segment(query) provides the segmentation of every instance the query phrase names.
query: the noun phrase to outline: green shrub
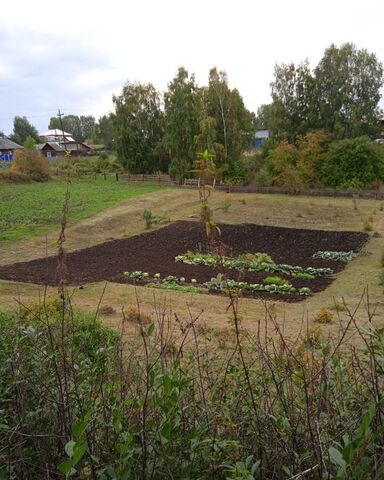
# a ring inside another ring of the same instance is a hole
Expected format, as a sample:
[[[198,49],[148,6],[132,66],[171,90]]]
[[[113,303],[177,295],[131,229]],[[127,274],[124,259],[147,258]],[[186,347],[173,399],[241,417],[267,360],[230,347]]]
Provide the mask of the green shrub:
[[[384,179],[384,155],[382,150],[367,137],[359,137],[357,138],[335,141],[331,143],[323,161],[318,170],[318,178],[325,184],[332,187],[353,188],[368,187]]]
[[[0,475],[10,480],[63,478],[96,479],[192,479],[210,478],[219,480],[299,478],[319,464],[309,477],[356,480],[383,478],[382,454],[384,445],[381,413],[383,401],[377,387],[383,384],[384,330],[373,328],[359,332],[364,349],[348,349],[349,337],[344,329],[334,344],[324,338],[319,326],[309,329],[294,341],[286,341],[278,321],[274,325],[277,334],[261,338],[246,331],[235,313],[231,316],[230,348],[200,348],[214,339],[212,331],[195,322],[176,320],[161,310],[153,320],[146,313],[144,322],[138,307],[128,306],[125,310],[120,337],[91,317],[74,311],[66,302],[60,300],[44,305],[30,305],[22,316],[0,313]],[[124,321],[130,322],[137,335],[124,335]],[[314,434],[319,426],[322,435]]]

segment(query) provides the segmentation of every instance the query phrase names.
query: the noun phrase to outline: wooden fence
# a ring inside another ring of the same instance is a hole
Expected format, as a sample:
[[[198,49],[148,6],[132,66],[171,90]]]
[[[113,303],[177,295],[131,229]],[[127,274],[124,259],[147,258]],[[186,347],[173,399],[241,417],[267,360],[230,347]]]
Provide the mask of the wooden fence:
[[[164,174],[131,174],[123,174],[122,177],[123,178],[130,182],[148,182],[160,184],[171,185],[177,185],[177,182],[173,181],[168,175]]]
[[[303,188],[297,189],[277,187],[265,187],[223,184],[214,180],[212,187],[215,189],[229,193],[251,193],[274,194],[302,195],[307,196],[343,197],[352,198],[362,198],[369,199],[384,200],[384,191],[380,190],[342,190],[326,188]],[[198,188],[200,184],[199,179],[185,179],[183,184],[173,181],[167,174],[123,174],[122,177],[128,181],[137,182],[150,182],[159,184],[179,186],[182,188]]]

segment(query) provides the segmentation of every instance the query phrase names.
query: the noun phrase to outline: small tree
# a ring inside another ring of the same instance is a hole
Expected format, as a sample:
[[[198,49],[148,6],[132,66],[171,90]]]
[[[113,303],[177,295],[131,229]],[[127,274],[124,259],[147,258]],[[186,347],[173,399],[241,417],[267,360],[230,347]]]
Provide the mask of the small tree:
[[[208,180],[215,176],[215,165],[213,161],[214,155],[207,150],[199,154],[199,158],[195,162],[195,171],[198,175],[199,179],[199,198],[201,206],[200,211],[200,216],[202,224],[203,224],[208,241],[211,242],[214,238],[215,232],[221,234],[213,219],[213,213],[212,209],[209,205],[209,198],[211,194],[212,188],[211,186],[207,184]]]

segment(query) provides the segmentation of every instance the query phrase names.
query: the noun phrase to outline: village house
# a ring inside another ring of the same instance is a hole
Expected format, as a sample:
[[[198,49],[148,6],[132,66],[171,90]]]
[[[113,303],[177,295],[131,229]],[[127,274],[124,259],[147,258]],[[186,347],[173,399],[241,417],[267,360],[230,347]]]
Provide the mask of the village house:
[[[0,135],[0,161],[12,161],[14,152],[19,149],[22,149],[23,147],[14,142],[10,140],[5,136],[1,134]]]
[[[85,143],[76,141],[71,134],[58,129],[52,129],[38,135],[43,142],[37,145],[38,150],[47,158],[49,159],[57,157],[64,156],[66,152],[70,152],[72,157],[76,157],[89,155],[92,149]]]

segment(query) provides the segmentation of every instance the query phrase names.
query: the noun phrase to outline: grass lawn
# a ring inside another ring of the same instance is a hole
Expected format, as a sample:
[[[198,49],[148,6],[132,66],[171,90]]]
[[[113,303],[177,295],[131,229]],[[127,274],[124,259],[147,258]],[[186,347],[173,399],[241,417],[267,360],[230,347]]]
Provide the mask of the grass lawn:
[[[58,228],[60,221],[67,185],[66,181],[50,181],[52,182],[17,185],[0,184],[0,242],[5,242],[17,240],[25,236],[44,233]],[[69,224],[88,217],[119,202],[136,196],[148,194],[165,188],[152,185],[130,185],[123,181],[117,182],[111,178],[105,179],[101,178],[89,178],[85,179],[72,179],[70,186]]]

